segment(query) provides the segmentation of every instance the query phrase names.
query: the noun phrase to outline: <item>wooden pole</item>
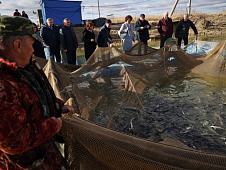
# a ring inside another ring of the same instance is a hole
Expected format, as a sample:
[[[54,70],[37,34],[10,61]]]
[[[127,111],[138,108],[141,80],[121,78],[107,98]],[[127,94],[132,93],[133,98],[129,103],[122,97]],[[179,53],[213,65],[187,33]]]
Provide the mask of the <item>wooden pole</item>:
[[[99,4],[99,0],[97,0],[98,4],[98,9],[99,19],[100,17],[100,9]]]
[[[169,16],[170,18],[172,16],[177,5],[179,1],[180,0],[176,0],[173,7],[172,8],[170,13]]]
[[[188,14],[190,17],[191,9],[191,0],[189,0],[188,9]]]

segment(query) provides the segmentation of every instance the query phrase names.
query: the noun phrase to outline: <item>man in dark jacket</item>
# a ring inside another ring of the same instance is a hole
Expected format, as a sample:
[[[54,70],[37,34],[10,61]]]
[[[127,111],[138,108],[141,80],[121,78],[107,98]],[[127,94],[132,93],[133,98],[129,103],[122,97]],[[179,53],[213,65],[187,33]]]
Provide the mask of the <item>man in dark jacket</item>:
[[[59,99],[57,99],[44,73],[40,67],[35,61],[30,62],[31,56],[34,51],[32,45],[35,39],[40,39],[34,34],[31,21],[26,18],[20,17],[6,17],[0,17],[0,98],[0,153],[0,169],[6,170],[39,169],[44,169],[59,170],[63,169],[63,158],[55,145],[54,140],[52,137],[58,133],[62,125],[61,119],[56,117],[61,116],[61,113],[73,111],[73,107],[64,105],[64,102]]]
[[[105,22],[105,25],[101,27],[101,28],[98,35],[97,41],[98,47],[113,47],[113,44],[111,43],[112,37],[110,36],[111,24],[111,20],[107,19]]]
[[[28,18],[28,15],[24,12],[26,11],[22,11],[22,17]]]
[[[184,17],[184,19],[180,20],[180,21],[177,25],[175,34],[175,38],[179,39],[178,40],[178,45],[181,46],[181,42],[183,38],[184,42],[185,47],[188,43],[189,28],[191,27],[196,35],[197,37],[198,33],[197,30],[195,26],[192,21],[187,18],[189,17],[188,14],[185,14]]]
[[[48,61],[49,57],[53,58],[56,57],[56,61],[59,62],[61,61],[60,50],[60,39],[59,28],[53,24],[53,19],[49,18],[47,20],[47,24],[41,28],[40,34],[43,40],[44,46],[45,55]]]
[[[168,12],[164,12],[163,15],[163,17],[160,21],[159,19],[158,28],[158,32],[160,33],[161,37],[160,44],[160,48],[162,48],[163,47],[165,42],[167,39],[172,37],[173,31],[173,26],[172,19],[168,17]]]
[[[136,21],[134,28],[135,26],[136,36],[136,40],[140,41],[147,45],[147,41],[150,39],[149,36],[149,29],[151,29],[151,26],[147,20],[145,20],[145,16],[146,15],[142,14],[140,15],[140,19],[138,19],[137,23]]]
[[[76,64],[76,49],[78,48],[78,44],[76,35],[74,30],[72,26],[71,28],[70,21],[68,18],[65,18],[64,21],[64,25],[60,30],[60,36],[61,48],[65,53],[66,51],[67,59],[67,63],[70,64]]]

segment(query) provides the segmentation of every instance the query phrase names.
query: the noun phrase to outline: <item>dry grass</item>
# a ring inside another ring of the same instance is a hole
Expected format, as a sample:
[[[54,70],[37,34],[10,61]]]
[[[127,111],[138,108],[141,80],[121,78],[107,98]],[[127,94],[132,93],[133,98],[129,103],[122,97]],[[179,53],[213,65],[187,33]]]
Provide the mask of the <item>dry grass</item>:
[[[215,20],[221,19],[223,18],[221,17],[226,15],[226,10],[222,11],[218,13],[201,13],[194,10],[191,11],[190,19],[195,18],[203,18],[215,16],[214,17]],[[163,16],[161,15],[146,15],[146,20],[153,22],[159,21]],[[181,20],[183,18],[184,12],[181,11],[177,12],[179,11],[175,12],[171,18],[175,21]],[[121,23],[125,21],[125,17],[119,17],[115,18],[108,18],[111,19],[113,23]],[[136,22],[139,18],[138,14],[137,16],[130,15],[133,17],[133,21],[132,21],[133,23]]]

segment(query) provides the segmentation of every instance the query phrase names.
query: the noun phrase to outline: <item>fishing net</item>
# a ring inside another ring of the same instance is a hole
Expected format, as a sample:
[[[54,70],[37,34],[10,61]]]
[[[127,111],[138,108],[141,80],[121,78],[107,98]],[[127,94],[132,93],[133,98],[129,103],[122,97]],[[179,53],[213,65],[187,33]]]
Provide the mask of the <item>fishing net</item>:
[[[57,96],[74,107],[78,115],[62,117],[63,125],[61,133],[65,141],[64,154],[68,169],[225,169],[226,165],[225,128],[226,119],[225,110],[225,61],[226,40],[218,44],[214,49],[201,55],[188,54],[173,42],[169,42],[166,46],[158,50],[150,48],[142,44],[138,44],[126,54],[115,48],[97,48],[88,61],[74,72],[70,72],[50,59],[43,69]],[[213,88],[211,84],[204,79],[211,75],[213,79],[221,77],[223,88]],[[203,75],[203,79],[197,78],[197,74]],[[179,83],[179,89],[175,88],[175,82]],[[217,91],[222,93],[215,96]],[[208,119],[212,120],[210,125]]]

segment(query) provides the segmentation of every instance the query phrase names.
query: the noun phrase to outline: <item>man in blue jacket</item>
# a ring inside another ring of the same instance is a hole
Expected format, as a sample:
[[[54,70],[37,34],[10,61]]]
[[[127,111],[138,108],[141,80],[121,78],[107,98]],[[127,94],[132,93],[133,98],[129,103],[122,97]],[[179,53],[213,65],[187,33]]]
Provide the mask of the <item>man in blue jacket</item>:
[[[98,35],[97,41],[98,47],[113,47],[113,45],[110,41],[112,40],[112,37],[110,35],[111,25],[111,21],[112,20],[108,19],[105,21],[105,25],[101,27],[101,28]]]
[[[189,17],[188,14],[185,14],[184,17],[184,19],[180,20],[180,21],[177,25],[175,34],[175,38],[179,39],[178,40],[178,45],[181,46],[182,38],[184,41],[184,42],[185,47],[188,43],[189,28],[191,27],[196,35],[197,37],[198,33],[198,32],[195,26],[192,21],[187,18]]]
[[[60,41],[59,28],[53,24],[53,19],[49,18],[47,20],[47,24],[41,28],[40,34],[42,38],[44,43],[44,47],[45,55],[48,61],[49,57],[53,58],[56,57],[56,61],[59,62],[61,61],[60,50]]]
[[[74,30],[72,26],[71,28],[70,20],[67,18],[65,18],[64,21],[64,26],[60,29],[60,33],[61,49],[62,50],[65,52],[66,52],[67,58],[67,63],[70,64],[76,64],[76,50],[78,46],[78,43],[76,35]]]

